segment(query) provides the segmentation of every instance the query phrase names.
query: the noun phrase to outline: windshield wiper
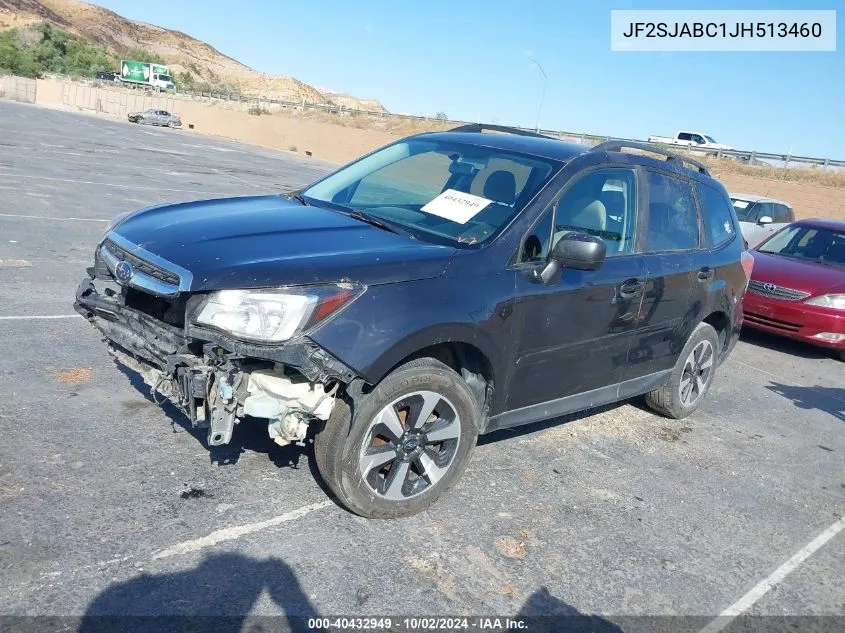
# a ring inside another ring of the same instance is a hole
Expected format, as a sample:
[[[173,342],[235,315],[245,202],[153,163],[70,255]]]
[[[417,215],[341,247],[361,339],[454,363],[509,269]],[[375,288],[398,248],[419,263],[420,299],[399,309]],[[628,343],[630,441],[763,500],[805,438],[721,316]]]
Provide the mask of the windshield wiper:
[[[304,206],[310,206],[302,194],[298,192],[294,192],[296,193],[288,194],[288,199],[294,200],[301,203]]]
[[[391,223],[386,222],[375,216],[369,215],[357,210],[350,210],[344,213],[353,218],[393,233],[408,236],[414,238],[413,234],[409,231]]]

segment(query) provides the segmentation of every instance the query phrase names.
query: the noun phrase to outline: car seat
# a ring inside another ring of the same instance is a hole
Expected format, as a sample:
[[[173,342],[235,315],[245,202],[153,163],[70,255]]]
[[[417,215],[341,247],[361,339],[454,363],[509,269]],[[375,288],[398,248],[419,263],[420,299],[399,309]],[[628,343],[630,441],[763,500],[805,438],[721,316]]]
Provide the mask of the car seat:
[[[483,188],[483,196],[493,202],[471,219],[475,222],[480,222],[496,227],[501,226],[513,214],[516,197],[516,181],[512,172],[504,170],[498,170],[489,174]]]

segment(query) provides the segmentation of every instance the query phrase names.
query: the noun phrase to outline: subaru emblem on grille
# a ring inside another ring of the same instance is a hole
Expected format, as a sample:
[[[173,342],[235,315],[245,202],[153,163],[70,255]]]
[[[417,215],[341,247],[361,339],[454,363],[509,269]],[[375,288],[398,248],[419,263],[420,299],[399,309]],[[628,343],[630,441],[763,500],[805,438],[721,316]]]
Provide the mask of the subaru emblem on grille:
[[[764,283],[763,285],[763,289],[767,292],[774,292],[777,288],[776,284],[770,283]]]
[[[118,281],[126,284],[131,279],[134,274],[134,269],[131,263],[125,260],[118,262],[115,268],[115,275]]]

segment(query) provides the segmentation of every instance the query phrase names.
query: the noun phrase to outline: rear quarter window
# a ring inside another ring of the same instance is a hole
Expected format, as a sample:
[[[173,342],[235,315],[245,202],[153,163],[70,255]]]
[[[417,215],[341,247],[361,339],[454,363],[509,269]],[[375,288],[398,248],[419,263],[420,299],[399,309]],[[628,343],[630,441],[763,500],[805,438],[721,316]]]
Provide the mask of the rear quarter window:
[[[701,205],[705,236],[710,247],[716,248],[730,241],[736,233],[735,214],[728,198],[716,189],[705,184],[697,183],[696,188]]]

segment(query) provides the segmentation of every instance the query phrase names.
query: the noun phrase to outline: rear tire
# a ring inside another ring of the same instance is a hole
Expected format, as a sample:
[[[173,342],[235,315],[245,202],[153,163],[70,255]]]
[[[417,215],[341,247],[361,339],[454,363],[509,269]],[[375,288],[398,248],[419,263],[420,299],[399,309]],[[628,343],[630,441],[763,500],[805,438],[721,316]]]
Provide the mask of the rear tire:
[[[426,509],[455,484],[464,471],[477,440],[476,402],[461,376],[439,361],[428,357],[408,362],[392,372],[369,393],[362,396],[354,415],[347,401],[338,398],[329,420],[315,438],[315,458],[320,473],[341,504],[356,514],[370,518],[395,518],[413,515]]]
[[[720,348],[718,335],[713,327],[706,323],[700,323],[690,336],[677,361],[667,382],[660,387],[646,394],[645,399],[647,405],[658,414],[675,419],[682,419],[692,414],[700,405],[706,396],[712,383]]]

